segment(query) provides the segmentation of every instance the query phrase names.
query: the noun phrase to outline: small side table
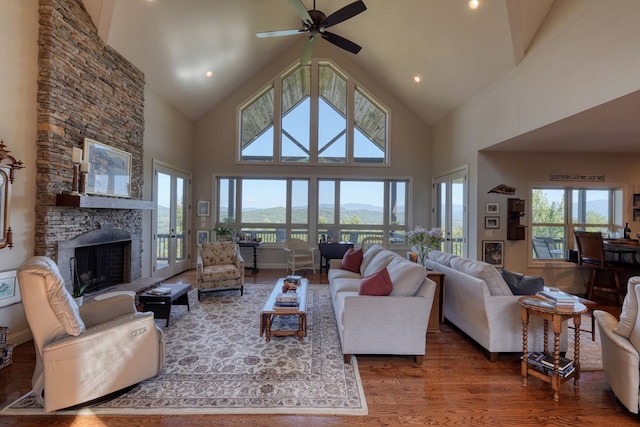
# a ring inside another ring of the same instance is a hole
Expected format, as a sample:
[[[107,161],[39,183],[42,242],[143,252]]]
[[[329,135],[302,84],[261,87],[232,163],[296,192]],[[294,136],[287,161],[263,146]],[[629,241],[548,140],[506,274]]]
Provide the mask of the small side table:
[[[259,270],[257,267],[257,250],[260,245],[261,247],[261,242],[252,241],[248,242],[242,241],[237,243],[241,249],[242,248],[252,248],[253,252],[253,261],[252,274],[257,274]]]
[[[581,315],[587,311],[587,306],[577,301],[573,307],[565,307],[553,308],[543,305],[543,300],[530,296],[519,298],[518,302],[521,306],[521,316],[523,331],[523,351],[521,365],[521,374],[523,378],[523,385],[526,386],[529,374],[551,384],[554,394],[554,401],[559,401],[559,391],[561,384],[573,378],[575,391],[579,390],[580,366],[579,358],[580,350],[580,335]],[[554,335],[553,351],[554,363],[553,373],[549,375],[534,369],[528,362],[528,326],[530,315],[544,319],[544,351],[548,352],[548,345],[549,321],[551,321]],[[559,375],[560,339],[562,322],[572,318],[575,325],[574,336],[574,350],[575,358],[573,362],[575,370],[564,378]]]
[[[321,255],[320,264],[320,273],[322,274],[323,267],[326,273],[328,273],[330,261],[332,259],[342,259],[347,250],[354,247],[354,244],[350,242],[342,242],[338,243],[319,243],[318,246]]]
[[[147,292],[139,296],[139,302],[143,304],[143,311],[153,311],[155,319],[166,319],[166,326],[169,326],[169,322],[172,305],[186,305],[189,312],[190,308],[188,297],[188,293],[191,289],[191,284],[167,284],[161,286],[170,289],[170,293],[162,295],[157,295]]]
[[[445,294],[445,282],[446,274],[432,270],[427,272],[427,277],[436,283],[436,290],[430,316],[427,331],[429,333],[440,333],[440,322],[444,321],[443,307]]]

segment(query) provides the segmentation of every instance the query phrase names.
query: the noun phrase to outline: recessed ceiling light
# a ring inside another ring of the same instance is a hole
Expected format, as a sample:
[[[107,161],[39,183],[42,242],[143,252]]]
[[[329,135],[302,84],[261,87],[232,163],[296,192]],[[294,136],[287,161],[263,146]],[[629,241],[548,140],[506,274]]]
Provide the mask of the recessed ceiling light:
[[[417,75],[413,77],[414,82],[419,83],[421,82],[421,77]]]
[[[208,77],[212,77],[213,73],[213,72],[209,70],[209,71],[206,72],[206,76]]]
[[[479,0],[470,0],[469,3],[469,7],[474,10],[478,8],[479,4]]]

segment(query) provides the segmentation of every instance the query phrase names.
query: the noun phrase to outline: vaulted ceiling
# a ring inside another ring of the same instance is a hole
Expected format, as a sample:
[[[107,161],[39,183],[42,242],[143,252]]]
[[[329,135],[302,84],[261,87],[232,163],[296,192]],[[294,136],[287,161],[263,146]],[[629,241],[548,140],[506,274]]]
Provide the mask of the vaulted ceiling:
[[[354,58],[360,66],[387,87],[428,124],[432,126],[479,91],[511,70],[521,61],[553,5],[554,0],[480,0],[478,9],[469,8],[469,0],[364,0],[367,10],[348,20],[332,27],[331,31],[360,45],[362,49]],[[83,0],[101,35],[109,44],[143,71],[152,90],[195,122],[275,57],[288,49],[302,50],[306,37],[301,35],[263,39],[255,36],[256,32],[301,27],[301,22],[287,0]],[[315,8],[329,15],[354,0],[301,0],[307,9]],[[536,150],[541,150],[540,141],[529,135],[517,144],[513,141],[500,148],[506,150],[527,149],[527,140],[536,140]],[[640,135],[640,128],[628,129]],[[415,76],[422,78],[420,84],[414,81]],[[329,43],[318,39],[315,43]]]

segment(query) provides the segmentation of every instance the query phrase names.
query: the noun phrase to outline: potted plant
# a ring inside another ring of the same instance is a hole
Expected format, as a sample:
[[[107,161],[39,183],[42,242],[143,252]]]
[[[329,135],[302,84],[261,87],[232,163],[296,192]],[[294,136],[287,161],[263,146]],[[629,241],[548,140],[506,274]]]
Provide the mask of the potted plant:
[[[74,282],[72,292],[72,296],[76,302],[77,306],[82,306],[84,293],[86,289],[89,285],[89,283],[80,285],[82,284]]]
[[[220,226],[215,228],[211,231],[215,232],[217,241],[228,241],[232,239],[233,229],[224,226]]]

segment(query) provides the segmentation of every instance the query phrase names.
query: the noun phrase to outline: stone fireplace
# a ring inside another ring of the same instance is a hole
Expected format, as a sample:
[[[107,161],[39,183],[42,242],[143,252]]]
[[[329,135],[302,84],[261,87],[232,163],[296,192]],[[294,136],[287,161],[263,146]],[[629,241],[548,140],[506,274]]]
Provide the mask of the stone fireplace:
[[[73,284],[88,285],[85,291],[86,295],[113,288],[129,282],[134,278],[140,277],[140,242],[138,236],[126,230],[116,228],[111,224],[107,224],[98,229],[82,234],[71,240],[59,241],[57,245],[57,264],[67,287],[71,292]]]

